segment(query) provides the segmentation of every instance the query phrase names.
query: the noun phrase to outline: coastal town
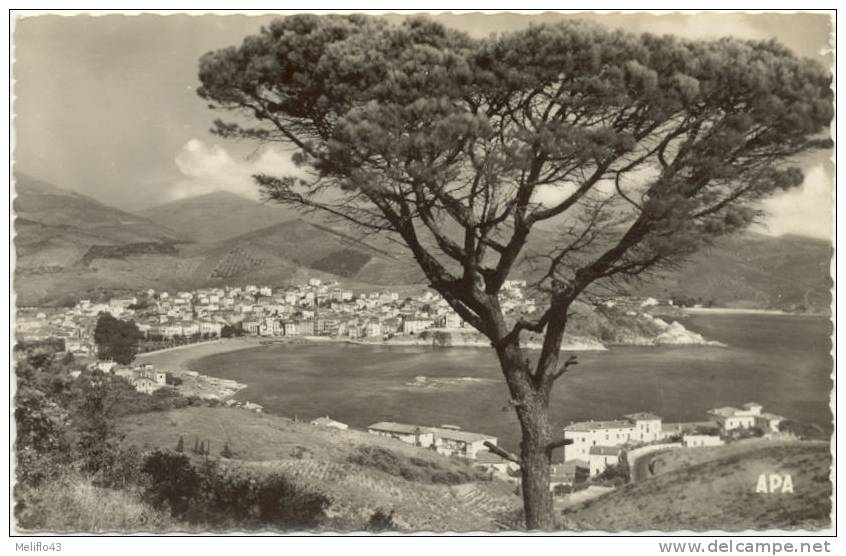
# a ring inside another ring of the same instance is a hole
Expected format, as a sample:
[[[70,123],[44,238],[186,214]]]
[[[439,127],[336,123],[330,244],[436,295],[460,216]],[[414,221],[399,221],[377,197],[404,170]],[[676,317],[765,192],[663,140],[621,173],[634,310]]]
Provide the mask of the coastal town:
[[[441,296],[431,291],[412,297],[402,297],[398,292],[389,290],[359,293],[343,288],[337,282],[311,278],[308,283],[278,288],[262,285],[230,286],[171,292],[150,289],[124,297],[115,297],[99,302],[83,299],[71,307],[56,309],[33,307],[19,307],[16,323],[16,336],[21,340],[61,339],[66,350],[76,355],[89,356],[97,355],[93,334],[98,315],[105,313],[122,320],[134,322],[143,337],[142,350],[149,345],[155,349],[181,343],[242,335],[269,337],[328,337],[355,340],[379,340],[400,336],[411,337],[429,329],[464,329],[466,324]],[[526,280],[511,280],[505,282],[501,299],[503,310],[514,318],[536,312],[536,300],[526,295]]]
[[[174,386],[184,395],[225,401],[245,386],[234,381],[207,376],[182,368],[156,368],[150,363],[119,364],[99,348],[95,336],[98,321],[105,316],[132,327],[138,336],[132,351],[143,355],[195,344],[234,338],[257,342],[337,341],[350,343],[437,346],[456,345],[488,347],[489,343],[457,314],[444,298],[430,290],[404,295],[392,290],[358,292],[342,287],[338,282],[311,278],[305,283],[274,288],[266,285],[229,286],[170,292],[150,289],[100,300],[82,299],[67,307],[20,307],[15,320],[16,339],[20,342],[47,341],[60,343],[60,349],[105,371],[122,374],[139,392],[152,393],[165,386]],[[662,327],[655,339],[657,343],[707,343],[702,337],[686,330],[675,322],[669,325],[646,312],[656,309],[674,309],[672,300],[626,296],[596,298],[594,304],[604,311],[643,318]],[[526,280],[509,280],[504,283],[500,302],[506,317],[513,320],[534,315],[538,302],[529,294]],[[604,346],[592,338],[578,338],[578,344],[568,347],[581,350],[604,350]],[[640,345],[641,340],[635,339],[631,344]],[[529,338],[527,346],[536,347]]]

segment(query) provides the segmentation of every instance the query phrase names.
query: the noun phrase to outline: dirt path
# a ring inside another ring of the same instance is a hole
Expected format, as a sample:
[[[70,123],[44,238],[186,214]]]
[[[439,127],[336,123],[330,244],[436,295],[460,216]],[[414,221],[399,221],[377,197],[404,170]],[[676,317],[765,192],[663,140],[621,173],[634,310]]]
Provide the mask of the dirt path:
[[[649,478],[654,475],[651,465],[656,456],[665,453],[672,448],[668,448],[666,449],[645,454],[636,459],[633,463],[630,461],[630,483],[636,483]]]

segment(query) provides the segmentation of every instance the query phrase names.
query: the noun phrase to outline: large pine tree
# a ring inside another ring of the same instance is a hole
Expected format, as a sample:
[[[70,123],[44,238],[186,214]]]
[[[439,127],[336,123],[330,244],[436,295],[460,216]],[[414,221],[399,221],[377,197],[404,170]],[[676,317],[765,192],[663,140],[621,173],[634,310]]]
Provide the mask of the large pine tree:
[[[200,94],[213,108],[234,114],[232,121],[216,121],[215,131],[223,137],[276,143],[295,150],[301,176],[257,175],[257,182],[268,198],[352,222],[369,232],[387,234],[408,248],[429,282],[462,318],[488,337],[498,357],[523,434],[519,455],[503,454],[521,463],[526,526],[547,529],[554,526],[549,485],[551,452],[565,442],[555,438],[547,414],[552,387],[574,361],[560,354],[572,303],[589,289],[681,261],[717,236],[742,230],[759,215],[758,201],[775,191],[802,183],[802,173],[791,164],[800,153],[829,144],[826,131],[833,115],[830,73],[815,63],[799,59],[775,41],[694,41],[610,31],[580,22],[541,26],[478,40],[423,18],[410,18],[398,27],[373,17],[296,15],[275,21],[239,46],[208,53],[200,60]],[[498,296],[506,279],[532,263],[546,307],[536,316],[514,322],[506,318]],[[530,358],[520,339],[527,330],[544,335],[542,350]],[[556,242],[533,243],[539,228],[559,234]]]

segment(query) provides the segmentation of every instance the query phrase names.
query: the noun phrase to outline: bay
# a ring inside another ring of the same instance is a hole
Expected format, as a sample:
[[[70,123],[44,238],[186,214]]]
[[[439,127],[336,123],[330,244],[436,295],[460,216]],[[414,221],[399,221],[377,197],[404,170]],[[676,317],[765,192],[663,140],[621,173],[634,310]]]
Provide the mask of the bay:
[[[832,387],[831,322],[823,317],[778,315],[696,314],[678,320],[687,327],[727,346],[613,347],[605,352],[579,352],[579,362],[555,384],[549,415],[555,428],[584,419],[612,419],[637,411],[651,411],[670,421],[705,420],[708,409],[754,401],[764,405],[764,410],[831,429],[830,395]],[[340,343],[280,344],[203,357],[188,364],[192,369],[208,375],[234,380],[249,385],[235,397],[259,403],[269,412],[308,421],[324,414],[360,429],[382,420],[434,426],[448,424],[497,436],[503,445],[515,450],[519,442],[519,427],[507,390],[492,349],[366,346]]]

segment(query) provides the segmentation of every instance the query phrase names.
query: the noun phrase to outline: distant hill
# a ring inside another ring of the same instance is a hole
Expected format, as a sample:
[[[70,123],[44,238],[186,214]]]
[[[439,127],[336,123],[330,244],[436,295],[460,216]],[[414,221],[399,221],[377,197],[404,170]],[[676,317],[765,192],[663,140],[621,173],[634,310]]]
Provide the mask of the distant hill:
[[[83,295],[93,297],[114,290],[192,288],[211,285],[265,283],[275,286],[306,281],[309,277],[337,279],[351,287],[422,285],[426,281],[406,249],[382,235],[364,235],[350,226],[311,216],[299,218],[289,209],[255,202],[230,193],[220,192],[170,203],[133,215],[27,176],[18,176],[15,201],[17,266],[16,289],[19,304],[52,304],[68,302]],[[829,305],[831,282],[828,269],[832,251],[828,242],[793,236],[773,237],[750,233],[720,240],[715,246],[696,255],[678,270],[632,285],[632,293],[662,297],[682,296],[722,306],[824,311]],[[550,230],[539,230],[536,239],[541,249],[558,240]],[[528,278],[533,274],[528,264],[518,264]]]
[[[143,286],[144,281],[130,273],[115,280],[89,272],[84,263],[98,254],[115,257],[122,253],[174,251],[173,245],[178,241],[178,234],[143,218],[103,204],[86,196],[68,191],[24,174],[15,174],[15,198],[13,202],[15,234],[16,268],[14,284],[18,304],[62,302],[100,287],[113,287],[117,289],[131,289]]]
[[[24,221],[24,225],[31,223],[40,224],[37,238],[26,237],[25,241],[62,239],[84,244],[121,244],[143,242],[176,241],[179,235],[174,231],[143,218],[103,204],[89,197],[62,189],[24,174],[15,174],[15,197],[13,206],[17,219]],[[36,228],[28,228],[31,233]]]
[[[787,236],[775,237],[752,233],[720,239],[716,245],[697,254],[678,270],[635,286],[638,293],[663,297],[682,296],[718,306],[818,311],[827,311],[830,305],[832,282],[829,269],[833,250],[830,242],[799,236]]]
[[[181,237],[194,242],[211,243],[225,240],[297,217],[294,211],[278,204],[259,203],[228,192],[218,191],[212,193],[171,202],[137,212],[139,216],[178,232]]]
[[[339,280],[352,287],[383,285],[420,284],[423,275],[402,251],[375,247],[340,226],[334,227],[293,219],[279,221],[287,212],[224,192],[164,205],[160,214],[170,216],[180,229],[174,230],[160,223],[101,204],[95,200],[22,175],[17,180],[15,207],[16,259],[15,291],[18,305],[64,304],[82,297],[92,298],[144,288],[171,289],[231,284],[266,283],[276,286],[307,281],[310,277]],[[190,221],[211,230],[215,221],[219,224],[216,231],[190,233]],[[177,216],[182,208],[188,216],[181,221]],[[213,234],[224,238],[208,241]],[[272,225],[256,228],[269,220]]]

